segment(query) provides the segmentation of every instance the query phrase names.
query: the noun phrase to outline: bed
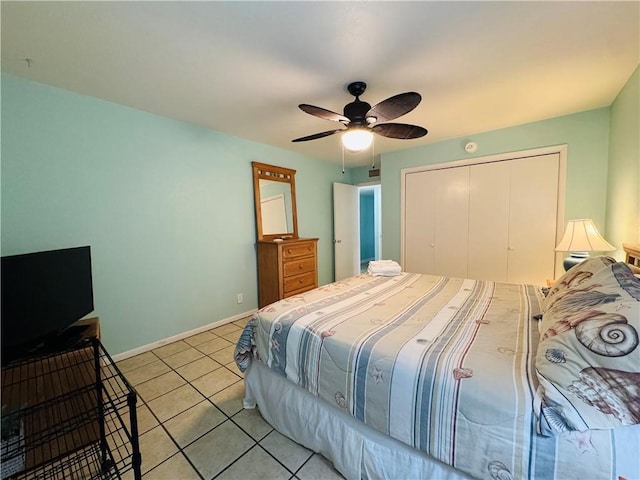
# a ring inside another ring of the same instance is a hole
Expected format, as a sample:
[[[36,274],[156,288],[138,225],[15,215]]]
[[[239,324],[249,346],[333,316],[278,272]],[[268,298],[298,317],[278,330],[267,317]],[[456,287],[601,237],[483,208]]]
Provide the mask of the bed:
[[[516,285],[406,273],[390,277],[364,274],[276,302],[258,311],[245,327],[235,351],[236,362],[245,375],[245,408],[258,406],[264,419],[289,438],[327,457],[346,478],[433,479],[640,479],[640,361],[640,281],[627,266],[608,257],[593,257],[566,273],[549,290],[529,285]],[[606,339],[604,348],[593,336]]]

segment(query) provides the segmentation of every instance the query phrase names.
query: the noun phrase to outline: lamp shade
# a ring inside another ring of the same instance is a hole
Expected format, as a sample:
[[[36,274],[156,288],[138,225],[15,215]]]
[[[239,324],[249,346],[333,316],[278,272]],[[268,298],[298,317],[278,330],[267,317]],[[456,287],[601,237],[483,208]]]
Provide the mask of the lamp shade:
[[[350,128],[344,133],[343,133],[341,138],[343,146],[348,150],[352,152],[358,152],[367,149],[371,145],[373,138],[373,134],[370,130],[362,128]]]
[[[600,234],[593,223],[592,219],[576,219],[568,222],[564,235],[562,239],[555,249],[556,251],[565,252],[580,252],[603,251],[614,251],[616,248],[607,242]]]

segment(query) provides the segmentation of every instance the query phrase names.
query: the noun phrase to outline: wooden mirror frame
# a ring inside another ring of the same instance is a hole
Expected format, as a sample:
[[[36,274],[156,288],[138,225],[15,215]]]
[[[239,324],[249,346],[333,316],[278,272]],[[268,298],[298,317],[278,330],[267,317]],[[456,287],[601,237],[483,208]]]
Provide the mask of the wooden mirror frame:
[[[258,240],[291,239],[298,239],[298,233],[296,199],[295,182],[295,176],[296,170],[256,162],[252,162],[253,172],[253,183],[257,234]],[[287,232],[271,234],[263,234],[262,214],[260,191],[260,179],[280,182],[289,184],[291,189],[291,207],[293,232]]]

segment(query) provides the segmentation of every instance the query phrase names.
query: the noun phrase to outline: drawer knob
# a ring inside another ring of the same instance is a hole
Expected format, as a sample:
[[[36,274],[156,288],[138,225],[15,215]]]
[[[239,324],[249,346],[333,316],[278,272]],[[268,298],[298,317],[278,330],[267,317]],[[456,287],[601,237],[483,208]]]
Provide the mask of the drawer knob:
[[[300,270],[304,268],[303,267],[302,264],[299,264],[298,267]]]

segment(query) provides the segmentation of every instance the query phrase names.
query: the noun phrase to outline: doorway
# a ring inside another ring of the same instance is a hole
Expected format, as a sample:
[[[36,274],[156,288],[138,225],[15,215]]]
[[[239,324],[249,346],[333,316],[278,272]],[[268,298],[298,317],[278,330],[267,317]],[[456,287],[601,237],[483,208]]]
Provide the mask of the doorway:
[[[334,280],[337,281],[357,275],[367,270],[369,260],[380,259],[381,251],[381,184],[356,186],[338,183],[333,184],[334,209]]]
[[[360,273],[366,272],[369,261],[380,259],[381,245],[381,184],[357,187],[359,191],[360,207],[359,215],[360,217]]]

